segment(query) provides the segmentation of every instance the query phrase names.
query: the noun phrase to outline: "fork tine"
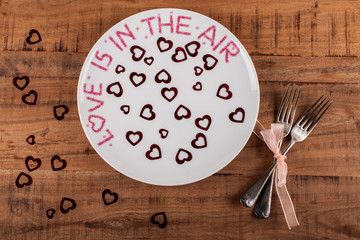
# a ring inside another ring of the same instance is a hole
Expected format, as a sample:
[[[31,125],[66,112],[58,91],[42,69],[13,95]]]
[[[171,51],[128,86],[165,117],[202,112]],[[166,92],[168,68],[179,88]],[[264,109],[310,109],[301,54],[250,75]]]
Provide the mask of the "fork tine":
[[[296,125],[301,126],[300,123],[302,123],[304,118],[308,116],[309,112],[312,111],[312,110],[324,96],[325,95],[322,95],[307,111],[300,117],[296,123]]]
[[[301,91],[301,87],[299,87],[298,93],[295,103],[294,107],[289,123],[291,123],[292,125],[294,118],[297,107],[298,101]]]
[[[280,121],[280,122],[284,122],[284,119],[288,110],[289,105],[290,101],[293,91],[294,85],[291,85],[291,87],[289,95],[286,97],[285,104],[284,108],[281,114]]]
[[[288,92],[291,86],[291,84],[289,84],[284,96],[283,97],[278,113],[277,112],[276,122],[279,122],[280,120],[280,118],[284,104],[285,100],[287,97]]]
[[[317,117],[319,113],[320,113],[330,100],[325,97],[321,102],[314,110],[310,115],[307,122],[303,127],[305,130],[309,128],[309,127],[314,121]]]
[[[330,102],[330,98],[324,105],[321,110],[325,107],[325,109],[321,112],[320,110],[319,113],[316,115],[319,115],[315,121],[311,126],[309,126],[310,128],[306,130],[310,133],[316,125],[318,122],[329,108],[331,106],[332,102],[331,100]]]
[[[307,117],[306,117],[301,125],[301,127],[305,128],[307,128],[303,126],[308,126],[313,121],[313,117],[316,116],[317,113],[316,113],[320,107],[321,107],[325,100],[327,100],[327,99],[325,96],[322,101],[310,112],[309,113]]]
[[[296,105],[294,105],[296,94],[297,96],[299,89],[298,91],[298,87],[299,86],[295,85],[296,87],[293,93],[293,95],[290,103],[289,106],[288,110],[287,110],[285,122],[290,123],[289,120],[290,120],[290,116],[294,114],[296,110]]]

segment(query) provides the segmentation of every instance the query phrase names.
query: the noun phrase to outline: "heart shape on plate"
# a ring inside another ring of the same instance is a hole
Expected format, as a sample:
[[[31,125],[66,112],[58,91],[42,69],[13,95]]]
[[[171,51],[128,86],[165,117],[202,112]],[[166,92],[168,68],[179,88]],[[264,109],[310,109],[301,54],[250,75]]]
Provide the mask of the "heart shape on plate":
[[[155,119],[156,115],[151,104],[145,104],[140,113],[140,117],[141,117],[147,120],[151,120]]]
[[[207,141],[206,136],[202,133],[198,133],[195,138],[195,139],[192,140],[191,144],[194,148],[198,149],[207,147]]]
[[[157,224],[159,228],[165,228],[167,225],[167,221],[166,216],[164,212],[158,212],[160,213],[155,213],[153,216],[152,214],[151,221],[153,224]],[[160,219],[161,218],[163,219]]]
[[[223,99],[227,100],[231,98],[232,97],[232,93],[229,89],[229,85],[227,84],[221,84],[218,89],[216,96]]]
[[[76,206],[76,201],[70,198],[63,197],[60,205],[60,211],[64,214],[68,213],[70,210],[75,209],[77,205]],[[65,206],[66,205],[68,206]]]
[[[100,132],[104,126],[104,125],[106,121],[107,120],[102,117],[97,115],[90,115],[88,118],[88,122],[91,123],[91,129],[96,133]]]
[[[145,59],[144,57],[144,61],[148,66],[149,64],[149,66],[153,63],[154,59],[153,57],[146,57]]]
[[[41,37],[40,33],[36,30],[35,29],[31,29],[27,38],[26,37],[26,42],[29,44],[35,44],[41,41]]]
[[[192,160],[192,156],[191,152],[190,152],[187,150],[180,148],[182,149],[179,149],[176,155],[176,161],[178,164],[182,164],[186,161],[190,161]]]
[[[123,72],[125,72],[125,70],[126,70],[124,66],[120,65],[117,65],[116,69],[115,67],[115,71],[118,75],[119,74]]]
[[[58,120],[63,120],[66,113],[67,114],[69,112],[69,108],[65,105],[58,105],[53,107],[53,111],[54,117]],[[59,111],[60,108],[63,111]]]
[[[199,42],[197,41],[193,41],[185,45],[186,53],[187,51],[188,55],[192,57],[196,57],[198,54],[198,50],[200,47],[201,46]]]
[[[163,140],[164,139],[166,138],[168,134],[168,130],[164,129],[161,129],[159,130],[160,136]]]
[[[161,151],[160,147],[156,144],[152,144],[150,147],[150,149],[146,152],[145,156],[150,160],[156,160],[161,158]]]
[[[115,192],[111,192],[111,190],[109,189],[105,189],[102,193],[102,198],[105,205],[110,205],[114,203],[118,200],[118,194]]]
[[[244,122],[245,116],[245,110],[243,108],[239,107],[235,109],[235,111],[229,114],[229,119],[233,122],[240,123]]]
[[[197,91],[201,91],[202,90],[202,86],[201,82],[196,82],[196,83],[193,87],[194,90]]]
[[[184,118],[187,119],[191,117],[191,112],[188,108],[183,105],[179,105],[177,109],[175,111],[174,115],[177,120],[180,120]]]
[[[35,136],[34,135],[30,135],[26,140],[27,143],[31,145],[34,145],[35,143]]]
[[[128,131],[126,134],[126,138],[129,143],[133,146],[137,145],[137,144],[142,140],[143,136],[142,132],[138,131],[134,132],[132,131]]]
[[[17,77],[13,78],[13,85],[17,88],[22,91],[23,90],[27,87],[30,81],[29,77],[27,76],[23,76],[21,77]]]
[[[170,40],[166,40],[164,37],[160,37],[157,41],[157,45],[159,50],[161,51],[159,52],[164,52],[170,50],[172,48],[173,44],[174,43]]]
[[[129,77],[134,86],[137,87],[144,83],[146,79],[146,75],[144,73],[140,73],[132,72]]]
[[[29,186],[31,185],[33,181],[31,176],[23,172],[20,172],[20,173],[17,178],[15,182],[17,187],[20,188],[24,187],[25,186]]]
[[[51,160],[51,166],[53,171],[58,171],[64,169],[67,165],[67,164],[66,160],[62,159],[57,155],[54,155]],[[62,165],[59,165],[60,164]],[[55,166],[56,165],[58,166]]]
[[[124,114],[128,114],[130,111],[130,106],[128,105],[124,105],[120,107],[120,110],[123,111]]]
[[[130,48],[130,52],[132,53],[132,59],[135,61],[140,61],[142,59],[146,52],[144,49],[137,45],[135,45]]]
[[[173,87],[169,88],[163,88],[161,91],[162,96],[168,101],[170,102],[175,99],[176,95],[177,97],[178,92],[177,88]]]
[[[195,125],[199,128],[206,131],[208,130],[211,124],[211,117],[209,115],[205,115],[201,118],[197,118],[195,121]]]
[[[40,167],[42,162],[41,161],[39,158],[35,158],[31,156],[27,156],[25,160],[25,165],[29,172],[33,171],[39,168]]]
[[[195,66],[194,69],[195,75],[197,76],[201,75],[201,74],[203,71],[204,70],[200,67],[199,66]]]
[[[54,210],[56,209],[48,209],[46,212],[47,217],[50,219],[52,219],[53,218],[56,211]]]
[[[175,49],[175,53],[172,55],[172,59],[173,61],[178,63],[187,60],[187,56],[185,51],[182,47],[178,47]]]
[[[22,96],[22,100],[25,104],[34,105],[36,104],[37,99],[38,95],[36,91],[34,90],[30,90],[29,93]]]
[[[215,57],[209,54],[207,54],[203,56],[204,66],[205,69],[208,70],[212,70],[216,65],[218,61]]]
[[[115,82],[113,83],[109,85],[108,85],[107,89],[107,93],[111,95],[112,94],[116,97],[121,97],[123,93],[123,90],[121,84],[119,82]]]
[[[158,72],[155,76],[155,80],[158,84],[159,83],[163,82],[167,84],[168,83],[170,83],[171,79],[171,75],[164,69],[162,69],[162,70]]]

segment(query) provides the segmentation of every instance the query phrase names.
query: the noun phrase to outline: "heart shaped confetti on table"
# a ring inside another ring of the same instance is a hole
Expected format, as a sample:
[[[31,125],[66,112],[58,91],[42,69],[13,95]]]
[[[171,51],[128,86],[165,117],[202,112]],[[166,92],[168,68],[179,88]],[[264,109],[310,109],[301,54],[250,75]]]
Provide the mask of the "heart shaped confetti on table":
[[[17,88],[22,91],[23,90],[27,87],[30,81],[29,77],[27,76],[23,76],[21,77],[17,77],[13,78],[13,85]]]
[[[66,115],[69,111],[69,108],[65,105],[58,105],[53,107],[53,111],[54,117],[58,120],[63,120],[65,116],[65,113]]]
[[[31,145],[34,145],[35,143],[35,136],[34,135],[30,135],[26,140],[27,143]]]
[[[103,35],[89,53],[81,72],[78,87],[78,106],[80,118],[83,128],[91,144],[99,155],[114,168],[127,176],[148,183],[163,185],[176,185],[194,182],[213,174],[231,161],[245,145],[251,133],[257,117],[259,98],[259,91],[256,73],[247,52],[235,36],[214,20],[194,12],[178,9],[157,9],[139,13],[121,21]]]
[[[102,194],[102,198],[105,205],[110,205],[118,201],[118,195],[116,192],[112,192],[110,189],[105,189]]]
[[[29,186],[31,185],[33,181],[31,176],[26,173],[22,172],[20,172],[20,173],[16,179],[15,183],[18,188],[21,188],[25,186]]]
[[[29,157],[26,157],[25,161],[25,165],[29,172],[33,171],[39,168],[40,167],[42,162],[41,161],[39,158],[35,158],[31,156],[27,156]]]
[[[75,200],[71,199],[72,198],[63,197],[61,202],[60,205],[60,210],[63,214],[67,214],[70,210],[74,210],[75,209],[77,205]]]
[[[37,92],[34,90],[30,90],[29,93],[22,96],[22,100],[25,104],[32,105],[36,105],[37,100],[38,96]]]
[[[152,215],[151,220],[152,223],[158,225],[159,228],[165,228],[167,225],[167,219],[165,213],[166,212],[160,212],[158,213],[154,213],[156,214]]]
[[[53,218],[56,211],[54,210],[56,209],[48,209],[46,212],[47,217],[50,219],[52,219]]]
[[[67,164],[66,160],[62,159],[57,155],[54,155],[51,160],[51,166],[53,171],[58,171],[62,170],[66,168]]]
[[[41,37],[40,33],[35,29],[31,29],[27,38],[26,37],[26,41],[27,43],[32,45],[37,43],[41,41],[42,40]]]

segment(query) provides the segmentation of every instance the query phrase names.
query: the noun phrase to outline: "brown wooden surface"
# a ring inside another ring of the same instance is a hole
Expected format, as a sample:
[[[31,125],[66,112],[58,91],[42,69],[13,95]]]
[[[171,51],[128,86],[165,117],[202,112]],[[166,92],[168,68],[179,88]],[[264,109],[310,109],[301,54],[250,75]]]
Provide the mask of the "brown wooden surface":
[[[360,1],[278,1],[274,0],[172,1],[121,1],[115,0],[91,1],[12,1],[0,0],[0,214],[0,239],[348,239],[360,239],[360,9]],[[81,127],[76,107],[76,91],[78,78],[83,61],[96,40],[110,27],[126,17],[141,11],[160,7],[183,8],[199,12],[215,19],[231,30],[241,41],[253,59],[259,78],[261,94],[259,120],[267,125],[272,122],[283,91],[289,82],[301,84],[303,92],[298,112],[303,112],[321,93],[330,96],[334,102],[331,109],[305,142],[297,144],[288,154],[288,188],[292,197],[300,223],[298,228],[288,231],[277,197],[273,197],[272,214],[268,220],[254,218],[252,210],[242,207],[238,200],[241,193],[264,172],[271,162],[271,155],[262,142],[253,136],[236,159],[218,173],[200,182],[178,187],[160,187],[140,183],[118,173],[105,163],[90,146]],[[25,105],[20,99],[24,93],[13,87],[12,78],[24,75],[31,77],[30,87],[25,90],[36,89],[39,95],[37,106]],[[30,173],[34,181],[31,186],[19,189],[14,184],[19,172],[28,172],[23,161],[29,155],[41,158],[43,162],[41,168]],[[58,206],[63,196],[76,199],[77,208],[67,214],[60,214]],[[105,207],[100,196],[106,187],[119,194],[119,202]],[[57,172],[51,171],[50,160],[55,153],[68,161],[67,169]],[[167,214],[168,226],[162,230],[149,221],[152,214],[163,211]],[[53,116],[53,105],[66,104],[71,110],[64,121],[57,121]],[[43,40],[34,46],[25,43],[30,29],[38,29]],[[57,211],[53,219],[48,219],[44,211],[54,207]],[[24,140],[31,134],[36,135],[36,145],[30,145]]]

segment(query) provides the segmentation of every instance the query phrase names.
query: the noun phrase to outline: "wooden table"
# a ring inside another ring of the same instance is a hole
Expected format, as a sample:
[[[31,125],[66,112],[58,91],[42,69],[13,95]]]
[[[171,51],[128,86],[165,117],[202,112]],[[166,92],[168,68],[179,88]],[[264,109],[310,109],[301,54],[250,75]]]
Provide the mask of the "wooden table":
[[[217,1],[111,1],[50,1],[0,0],[0,104],[1,108],[0,123],[0,227],[1,239],[292,239],[360,239],[360,59],[360,1],[284,1],[266,0],[236,1],[229,0]],[[267,126],[272,122],[287,83],[297,83],[303,87],[298,113],[302,113],[322,94],[329,96],[334,102],[330,110],[305,142],[296,145],[288,154],[288,187],[301,226],[288,231],[278,198],[273,195],[272,214],[268,220],[260,220],[253,216],[253,209],[244,208],[239,202],[239,195],[271,165],[272,154],[260,140],[252,136],[243,150],[229,165],[209,178],[189,185],[174,187],[154,186],[135,181],[115,171],[101,159],[90,145],[81,127],[77,111],[76,96],[78,77],[85,57],[98,38],[112,26],[124,18],[141,11],[161,7],[172,7],[188,9],[204,14],[222,23],[240,39],[254,62],[259,78],[261,93],[259,120]],[[162,229],[150,222],[151,215],[165,211],[168,225]],[[118,202],[106,206],[101,198],[104,188],[119,194]],[[42,159],[42,167],[29,173],[25,166],[26,156]],[[60,212],[60,203],[64,197],[75,199],[77,206],[66,214]],[[60,171],[52,171],[51,160],[54,154],[67,161],[67,167]],[[69,106],[69,112],[61,122],[54,118],[53,107],[59,105]],[[19,189],[14,182],[21,172],[29,174],[34,182]],[[22,92],[13,85],[13,77],[29,76],[30,83]],[[34,89],[38,94],[36,105],[24,104],[21,97]],[[32,28],[40,32],[41,42],[29,45],[26,40]],[[35,135],[35,145],[30,145],[25,141],[29,135]],[[51,220],[46,215],[46,210],[53,208],[56,212]]]

